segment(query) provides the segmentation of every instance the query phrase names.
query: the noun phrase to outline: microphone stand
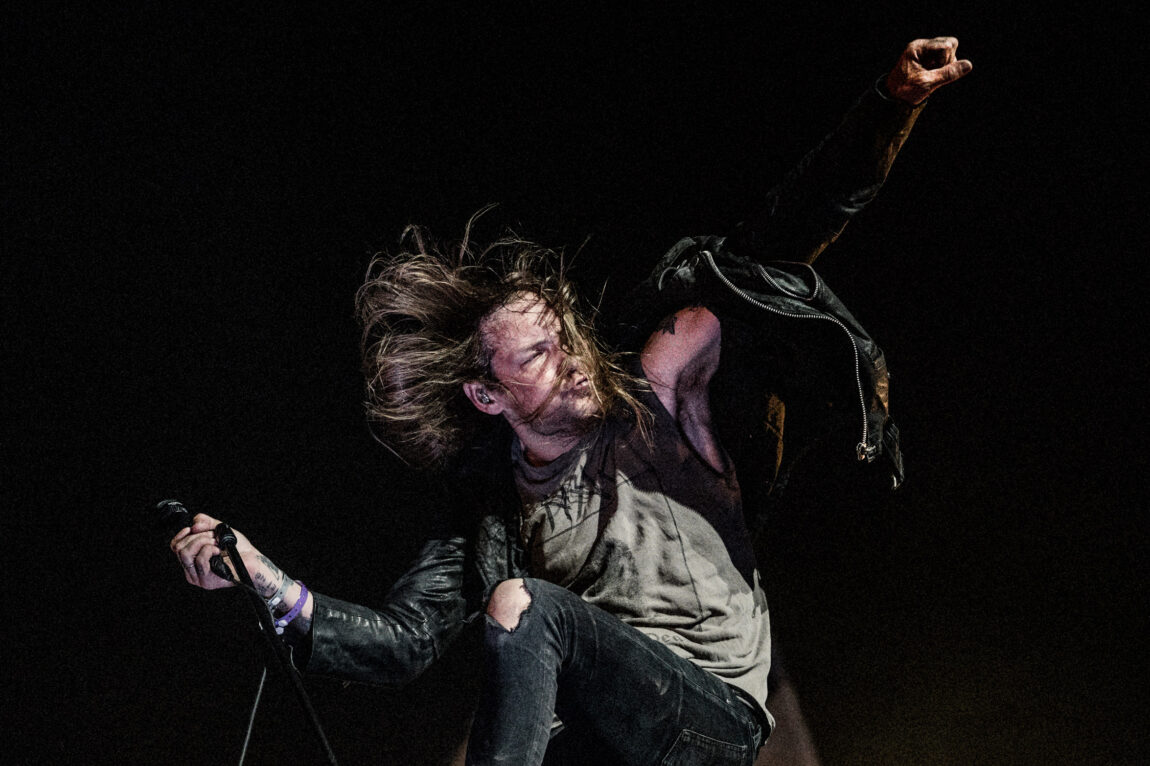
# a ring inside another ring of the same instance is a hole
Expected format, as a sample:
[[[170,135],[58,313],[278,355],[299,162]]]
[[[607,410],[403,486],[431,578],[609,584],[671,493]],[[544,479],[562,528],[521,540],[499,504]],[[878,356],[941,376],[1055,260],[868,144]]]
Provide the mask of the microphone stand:
[[[264,635],[283,672],[291,681],[297,697],[309,719],[313,730],[330,763],[336,766],[337,761],[324,733],[299,674],[292,662],[289,648],[276,632],[271,615],[263,599],[256,590],[236,548],[237,536],[226,523],[219,523],[214,531],[222,549],[228,554],[230,561],[237,563],[235,568],[241,583],[247,587],[241,588],[247,595],[255,611]]]

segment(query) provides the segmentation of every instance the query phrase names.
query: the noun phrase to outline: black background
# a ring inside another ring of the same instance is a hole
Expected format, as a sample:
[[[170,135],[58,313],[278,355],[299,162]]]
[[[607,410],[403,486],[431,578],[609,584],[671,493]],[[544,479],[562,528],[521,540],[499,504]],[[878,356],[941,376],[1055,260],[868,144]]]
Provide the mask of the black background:
[[[825,460],[798,476],[792,502],[776,513],[765,571],[776,627],[825,763],[1144,763],[1149,755],[1142,643],[1147,639],[1144,469],[1146,354],[1141,288],[1145,286],[1144,132],[1131,116],[1146,88],[1134,12],[1082,9],[1038,14],[929,4],[842,9],[826,2],[746,11],[670,5],[629,10],[591,3],[563,12],[541,3],[425,5],[407,11],[346,2],[333,11],[300,11],[277,5],[93,10],[57,3],[4,23],[3,111],[4,687],[5,751],[19,763],[229,763],[237,759],[262,657],[252,618],[236,594],[205,594],[188,587],[143,512],[164,496],[227,519],[294,575],[323,592],[372,604],[414,551],[430,513],[417,482],[371,439],[363,422],[352,295],[373,252],[393,249],[404,225],[420,222],[450,240],[480,206],[501,203],[480,225],[480,238],[504,226],[569,253],[588,292],[614,296],[680,236],[721,231],[813,144],[914,37],[955,34],[975,71],[931,100],[880,197],[820,260],[820,271],[887,351],[910,478],[896,494],[852,490],[851,467]],[[474,651],[464,646],[404,692],[309,680],[310,693],[341,763],[437,763],[454,747],[473,688]],[[250,764],[322,761],[288,685],[273,676],[257,719]]]

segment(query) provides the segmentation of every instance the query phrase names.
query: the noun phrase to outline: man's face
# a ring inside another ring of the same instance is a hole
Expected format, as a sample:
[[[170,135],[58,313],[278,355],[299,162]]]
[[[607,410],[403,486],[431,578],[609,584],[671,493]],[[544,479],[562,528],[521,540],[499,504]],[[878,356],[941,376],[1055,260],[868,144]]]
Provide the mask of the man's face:
[[[495,310],[483,323],[485,341],[492,353],[492,372],[504,388],[489,391],[513,427],[525,427],[542,436],[561,436],[583,434],[597,419],[600,409],[593,383],[583,363],[568,353],[560,343],[560,321],[551,308],[533,295],[524,295]]]

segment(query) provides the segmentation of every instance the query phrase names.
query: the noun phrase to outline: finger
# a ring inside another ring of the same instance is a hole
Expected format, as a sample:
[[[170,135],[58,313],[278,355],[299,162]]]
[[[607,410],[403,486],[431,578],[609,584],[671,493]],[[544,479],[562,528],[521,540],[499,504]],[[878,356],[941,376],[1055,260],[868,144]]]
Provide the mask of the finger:
[[[931,71],[928,81],[928,87],[933,90],[959,79],[964,76],[972,70],[972,63],[967,60],[957,60],[943,67]]]
[[[218,520],[203,513],[197,513],[192,520],[192,530],[195,532],[200,532],[212,530],[220,523]]]
[[[199,584],[196,579],[200,573],[196,567],[197,558],[205,548],[210,550],[216,547],[214,537],[209,533],[199,533],[186,536],[175,544],[173,549],[190,582],[194,584]]]
[[[198,564],[200,551],[204,548],[200,547],[190,551],[182,551],[178,559],[183,570],[187,581],[194,585],[200,586],[202,583],[202,578],[207,569]]]
[[[950,43],[957,44],[957,40],[954,38],[944,37],[940,37],[915,39],[908,44],[904,52],[905,55],[916,58],[924,52],[944,48]]]
[[[195,555],[193,561],[195,574],[202,580],[212,574],[211,570],[211,557],[222,554],[220,549],[213,541],[211,544],[205,545],[198,550]]]
[[[189,556],[193,555],[196,550],[205,543],[214,543],[214,534],[211,532],[193,532],[189,529],[186,534],[178,535],[172,540],[171,547],[174,553],[179,556],[185,552],[190,551]]]
[[[181,562],[184,571],[185,579],[189,584],[199,587],[201,583],[200,582],[199,574],[196,569],[194,561],[190,563],[186,563]]]
[[[178,544],[185,538],[192,533],[192,529],[189,527],[185,527],[181,529],[174,535],[169,544],[170,550],[176,552]]]
[[[926,41],[918,52],[917,59],[920,65],[929,70],[937,69],[947,65],[956,58],[957,38],[939,37]]]
[[[175,534],[169,544],[171,549],[175,551],[178,543],[182,540],[194,534],[206,532],[214,529],[218,522],[214,519],[204,514],[197,514],[192,520],[192,525],[181,529]]]
[[[951,36],[937,36],[926,41],[928,45],[956,49],[958,45],[958,38]]]

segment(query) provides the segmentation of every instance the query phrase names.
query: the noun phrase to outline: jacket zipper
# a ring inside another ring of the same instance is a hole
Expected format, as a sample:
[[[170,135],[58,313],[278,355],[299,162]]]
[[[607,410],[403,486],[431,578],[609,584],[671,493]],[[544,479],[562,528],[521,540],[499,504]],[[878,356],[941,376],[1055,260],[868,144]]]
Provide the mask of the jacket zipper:
[[[864,391],[861,379],[859,351],[852,332],[838,318],[821,314],[806,314],[789,312],[774,308],[755,299],[733,283],[723,274],[716,264],[710,251],[702,249],[701,254],[714,272],[725,285],[738,296],[750,304],[767,312],[790,318],[805,319],[816,319],[833,322],[843,331],[850,342],[854,357],[854,370],[856,385],[862,416],[862,426],[861,439],[856,446],[856,454],[859,460],[874,461],[878,448],[868,448],[869,432],[868,415]],[[816,274],[815,288],[810,297],[806,298],[793,295],[774,280],[760,264],[755,264],[764,280],[786,295],[803,300],[812,300],[818,293],[821,282]]]

